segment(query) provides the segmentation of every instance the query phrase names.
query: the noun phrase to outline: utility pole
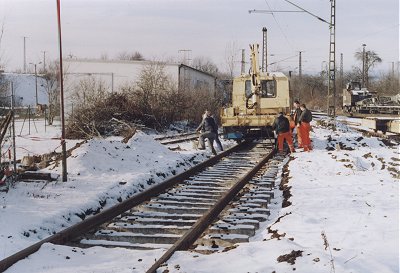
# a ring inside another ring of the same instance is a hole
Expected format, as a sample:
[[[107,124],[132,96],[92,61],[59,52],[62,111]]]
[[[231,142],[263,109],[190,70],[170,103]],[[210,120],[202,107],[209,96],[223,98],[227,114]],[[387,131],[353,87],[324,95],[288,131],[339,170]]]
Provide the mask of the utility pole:
[[[330,28],[330,40],[329,59],[329,63],[328,94],[328,114],[334,118],[335,118],[336,114],[336,57],[335,50],[336,46],[335,39],[336,35],[335,31],[336,25],[335,21],[336,17],[335,15],[336,11],[336,0],[331,0],[331,5]],[[329,99],[332,95],[332,101]]]
[[[36,102],[36,106],[38,106],[38,93],[37,78],[37,64],[34,64],[35,80],[35,92]]]
[[[340,56],[340,90],[342,90],[344,86],[344,82],[342,81],[344,81],[343,66],[343,53],[341,53]]]
[[[362,87],[365,87],[365,48],[366,44],[362,44],[363,48],[362,59]]]
[[[263,34],[263,44],[262,61],[262,72],[267,72],[268,67],[267,69],[268,64],[267,59],[267,28],[265,27],[264,26],[262,30]]]
[[[242,49],[242,53],[241,66],[241,73],[242,75],[246,73],[245,68],[245,49]]]
[[[35,81],[35,96],[36,106],[38,106],[38,90],[37,75],[37,64],[35,63],[28,63],[34,65]],[[39,64],[43,63],[41,62],[37,63]]]
[[[302,75],[302,51],[299,51],[299,78],[301,81]]]
[[[393,61],[392,63],[392,75],[393,79],[395,75],[395,65]]]
[[[61,27],[61,23],[60,4],[60,0],[56,0],[57,6],[57,13],[58,33],[59,55],[59,70],[60,76],[59,74],[60,84],[60,104],[61,126],[61,135],[62,157],[62,181],[65,182],[67,181],[67,162],[66,151],[65,132],[65,128],[64,105],[64,100],[63,81],[63,77],[62,54],[62,50]]]
[[[368,88],[369,86],[369,80],[368,69],[369,71],[368,66],[369,59],[368,54],[368,50],[365,54],[365,87]]]
[[[15,131],[15,109],[14,111],[15,97],[14,99],[15,94],[14,93],[13,83],[11,80],[10,84],[11,92],[11,99],[12,117],[12,132],[13,158],[13,169],[14,167],[13,175],[13,179],[17,178],[16,177],[17,171],[16,162],[17,164],[16,154],[16,150]]]
[[[47,71],[46,70],[46,51],[43,51],[43,72]]]
[[[392,78],[391,82],[392,80],[393,91],[395,91],[396,87],[395,72],[395,62],[392,62],[392,72],[391,74]]]
[[[24,73],[27,73],[26,60],[26,38],[29,38],[25,36],[23,36],[23,69]]]
[[[396,85],[396,89],[399,89],[400,89],[400,61],[397,61],[397,75],[396,84],[395,87]],[[396,90],[398,91],[400,90]]]

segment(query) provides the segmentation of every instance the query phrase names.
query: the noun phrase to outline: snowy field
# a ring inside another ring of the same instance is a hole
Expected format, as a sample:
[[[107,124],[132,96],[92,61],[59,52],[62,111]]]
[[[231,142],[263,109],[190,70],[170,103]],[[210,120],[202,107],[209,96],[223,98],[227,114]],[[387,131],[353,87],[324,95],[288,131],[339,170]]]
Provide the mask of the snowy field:
[[[291,195],[289,206],[282,208],[282,193],[277,188],[269,220],[261,225],[259,231],[250,243],[239,244],[230,251],[207,255],[190,252],[178,252],[158,272],[198,272],[208,273],[223,272],[251,273],[277,272],[399,272],[399,171],[400,159],[398,146],[388,146],[376,138],[368,138],[339,123],[336,133],[314,123],[312,137],[315,150],[309,153],[299,152],[292,155],[288,163],[288,184]],[[18,183],[6,193],[0,193],[0,260],[31,244],[81,220],[78,216],[101,208],[100,204],[106,200],[105,208],[117,203],[120,196],[124,199],[152,185],[205,159],[210,154],[194,150],[190,143],[181,146],[181,151],[173,151],[153,140],[153,136],[137,133],[127,144],[121,143],[120,138],[94,139],[76,149],[68,160],[69,182],[35,183]],[[33,273],[46,272],[58,273],[71,272],[145,272],[158,257],[162,255],[163,250],[144,251],[96,247],[84,249],[45,244],[39,251],[8,269],[6,273],[29,272]],[[45,134],[37,133],[37,137],[46,136],[49,140],[35,143],[31,138],[24,137],[24,148],[41,154],[53,148],[52,137],[57,137],[57,127]],[[280,262],[282,255],[293,253],[293,259]],[[47,171],[60,173],[59,167],[50,166]]]

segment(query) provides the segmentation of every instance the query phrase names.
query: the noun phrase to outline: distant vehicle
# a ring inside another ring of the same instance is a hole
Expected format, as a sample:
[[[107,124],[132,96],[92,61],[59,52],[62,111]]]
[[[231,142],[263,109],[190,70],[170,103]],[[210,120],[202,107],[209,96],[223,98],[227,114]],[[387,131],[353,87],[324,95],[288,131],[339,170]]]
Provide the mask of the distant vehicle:
[[[364,114],[400,114],[400,94],[392,97],[388,96],[377,96],[376,92],[369,91],[367,88],[362,88],[360,82],[356,81],[352,81],[347,84],[345,89],[343,89],[343,103],[342,107],[344,112],[351,114],[357,114],[355,113]]]
[[[271,127],[276,116],[280,112],[289,113],[290,109],[289,86],[289,80],[282,72],[260,72],[258,64],[258,54],[259,44],[250,45],[251,53],[251,68],[249,74],[243,74],[234,78],[233,82],[232,99],[232,106],[221,110],[221,121],[225,138],[230,139],[239,140],[253,138],[272,138],[274,135]]]

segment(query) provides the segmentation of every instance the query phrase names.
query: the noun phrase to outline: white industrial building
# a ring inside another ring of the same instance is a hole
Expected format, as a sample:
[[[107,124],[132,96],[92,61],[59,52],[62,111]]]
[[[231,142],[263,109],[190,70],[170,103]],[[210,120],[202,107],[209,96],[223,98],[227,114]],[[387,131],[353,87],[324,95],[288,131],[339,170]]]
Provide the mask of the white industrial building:
[[[118,91],[123,86],[130,84],[134,84],[137,80],[142,69],[147,65],[153,64],[151,61],[132,61],[110,60],[82,59],[64,59],[63,62],[64,72],[70,86],[72,82],[79,82],[85,77],[94,76],[94,77],[102,80],[107,86],[110,91]],[[164,70],[170,78],[177,88],[186,89],[206,88],[211,92],[215,91],[216,78],[212,75],[183,64],[169,63],[163,63]]]
[[[82,82],[85,78],[93,77],[97,80],[101,80],[105,87],[110,92],[118,92],[121,87],[128,85],[132,86],[136,83],[143,68],[153,63],[150,61],[132,61],[110,60],[78,59],[63,59],[64,81],[65,112],[70,113],[74,105],[73,96],[76,86]],[[216,78],[212,75],[183,64],[169,63],[163,63],[164,71],[179,90],[196,90],[201,89],[208,90],[211,96],[215,94],[216,86]],[[7,73],[2,73],[6,80],[14,82],[14,89],[17,97],[18,104],[35,106],[37,101],[41,104],[48,104],[48,98],[41,75],[37,75],[37,84],[35,87],[35,75],[29,74]]]
[[[65,95],[66,111],[69,112],[72,107],[72,95],[74,91],[74,87],[87,77],[93,77],[100,80],[110,92],[118,92],[123,87],[128,85],[132,86],[136,83],[143,68],[155,62],[149,61],[133,61],[111,60],[89,59],[63,59],[63,66],[65,77]],[[216,78],[212,75],[183,64],[171,63],[163,63],[165,73],[170,77],[172,83],[176,84],[176,88],[182,90],[191,90],[202,89],[209,90],[211,95],[215,94],[216,84]]]

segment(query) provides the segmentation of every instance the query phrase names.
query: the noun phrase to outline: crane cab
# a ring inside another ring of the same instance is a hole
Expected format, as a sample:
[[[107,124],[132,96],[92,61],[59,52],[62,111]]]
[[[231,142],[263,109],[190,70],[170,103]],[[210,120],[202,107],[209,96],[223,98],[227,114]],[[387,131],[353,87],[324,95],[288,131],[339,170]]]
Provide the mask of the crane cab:
[[[234,139],[238,140],[252,138],[271,138],[273,134],[271,127],[276,116],[280,112],[289,113],[290,104],[289,91],[289,80],[282,72],[274,72],[268,73],[266,72],[257,74],[259,83],[257,89],[254,93],[254,75],[248,74],[238,76],[233,80],[232,101],[232,106],[221,110],[221,121],[225,137],[228,139]]]

